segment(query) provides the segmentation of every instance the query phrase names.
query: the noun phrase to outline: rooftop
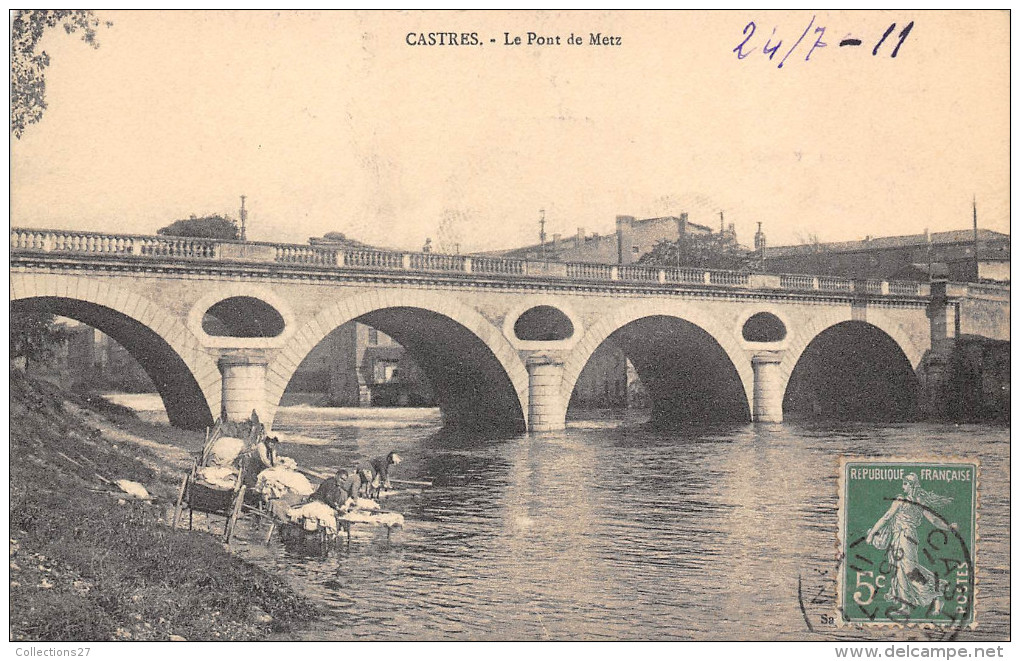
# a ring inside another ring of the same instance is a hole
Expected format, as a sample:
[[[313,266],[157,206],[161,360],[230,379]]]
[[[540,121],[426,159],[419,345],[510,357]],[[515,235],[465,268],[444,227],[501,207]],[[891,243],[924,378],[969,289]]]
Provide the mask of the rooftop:
[[[930,240],[931,245],[971,244],[974,239],[973,230],[967,229],[925,234],[870,238],[854,241],[767,247],[767,255],[773,257],[794,256],[822,251],[829,252],[858,252],[908,247],[927,244]],[[1010,235],[984,229],[978,229],[978,242],[1003,241],[1009,242]]]
[[[523,256],[529,253],[539,252],[543,250],[543,244],[537,243],[523,246],[482,252],[475,254],[499,256]],[[569,250],[575,248],[575,234],[561,235],[559,245],[548,239],[544,246],[544,250],[547,257],[552,258],[561,251]],[[668,221],[679,222],[681,217],[675,216],[658,217],[632,220],[632,226],[655,222]],[[611,239],[615,241],[617,236],[616,229],[607,234],[594,233],[585,235],[585,242]],[[700,230],[707,234],[712,233],[712,228],[687,220],[687,226]]]

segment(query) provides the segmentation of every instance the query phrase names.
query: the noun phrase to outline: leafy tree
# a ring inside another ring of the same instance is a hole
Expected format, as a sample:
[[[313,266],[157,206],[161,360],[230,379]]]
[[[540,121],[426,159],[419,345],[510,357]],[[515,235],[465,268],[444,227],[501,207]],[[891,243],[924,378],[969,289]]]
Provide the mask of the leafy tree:
[[[15,138],[21,138],[27,126],[40,120],[47,106],[45,95],[45,69],[50,65],[50,56],[44,51],[36,52],[39,41],[48,30],[60,24],[69,35],[80,31],[84,42],[97,49],[99,45],[96,36],[96,29],[101,25],[92,10],[17,10],[11,23],[11,131]],[[107,28],[113,25],[109,22],[105,22]]]
[[[796,232],[798,243],[807,247],[800,255],[797,261],[797,271],[806,273],[821,274],[831,273],[833,266],[830,245],[822,242],[818,234],[814,232]]]
[[[40,360],[48,357],[56,347],[69,338],[71,334],[67,329],[55,323],[54,315],[42,312],[15,310],[12,307],[10,315],[10,359],[25,358],[29,360]]]
[[[746,268],[748,259],[747,251],[738,244],[731,234],[720,235],[716,234],[705,235],[685,234],[680,241],[661,240],[647,253],[640,258],[639,263],[648,265],[670,267],[687,267],[734,270]]]
[[[235,240],[239,238],[239,230],[236,223],[230,218],[216,214],[197,218],[194,214],[189,219],[180,219],[160,229],[156,232],[161,235],[230,240]]]

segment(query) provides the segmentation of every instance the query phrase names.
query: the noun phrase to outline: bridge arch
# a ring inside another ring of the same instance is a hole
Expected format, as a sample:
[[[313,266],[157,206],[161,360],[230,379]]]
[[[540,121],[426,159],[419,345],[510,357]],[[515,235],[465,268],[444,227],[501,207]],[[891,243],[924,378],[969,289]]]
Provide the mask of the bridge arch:
[[[139,363],[156,385],[171,423],[179,427],[200,429],[211,425],[221,402],[221,377],[215,360],[205,352],[192,333],[157,304],[128,290],[96,279],[72,275],[40,275],[11,273],[10,298],[12,306],[41,311],[74,319],[100,330],[122,345]]]
[[[920,385],[917,376],[924,354],[901,325],[878,310],[869,309],[866,315],[854,315],[851,310],[837,309],[811,316],[811,321],[796,328],[780,367],[780,388],[784,395],[784,414],[792,413],[788,410],[802,398],[804,383],[794,381],[806,379],[811,367],[807,361],[822,362],[828,354],[831,361],[824,369],[815,366],[815,370],[829,373],[838,372],[847,389],[856,380],[880,373],[872,387],[884,386],[893,389],[886,395],[893,398],[902,393],[902,401],[890,402],[890,411],[897,409],[897,416],[902,417],[917,404]],[[876,410],[863,417],[878,416],[881,412]]]
[[[497,328],[477,311],[449,296],[427,291],[392,290],[366,292],[342,299],[324,309],[297,331],[286,347],[269,365],[267,375],[267,400],[274,406],[278,404],[292,376],[308,353],[331,332],[348,322],[357,320],[379,329],[407,348],[421,364],[428,377],[442,380],[447,369],[453,369],[469,387],[458,392],[455,379],[435,384],[445,420],[482,427],[489,417],[504,431],[525,431],[529,392],[527,370],[518,353]],[[407,326],[422,326],[422,332],[409,331]],[[458,404],[456,397],[467,397],[470,402]]]
[[[819,308],[818,312],[811,315],[808,322],[788,326],[791,332],[787,340],[787,347],[781,367],[781,386],[785,389],[795,366],[810,343],[823,332],[829,328],[843,322],[854,321],[854,316],[849,308],[839,308],[827,310]],[[919,348],[898,322],[888,318],[879,310],[868,309],[867,318],[859,320],[880,330],[894,340],[906,357],[915,372],[919,369],[926,349]]]
[[[731,367],[735,371],[732,375],[738,382],[735,404],[750,421],[751,400],[753,389],[753,373],[748,353],[741,348],[740,328],[732,329],[721,324],[715,317],[683,301],[641,301],[619,308],[591,325],[577,346],[566,358],[561,386],[561,394],[565,412],[581,373],[596,350],[611,336],[631,324],[657,317],[671,318],[687,324],[697,330],[702,338],[709,340],[729,363],[724,369]]]

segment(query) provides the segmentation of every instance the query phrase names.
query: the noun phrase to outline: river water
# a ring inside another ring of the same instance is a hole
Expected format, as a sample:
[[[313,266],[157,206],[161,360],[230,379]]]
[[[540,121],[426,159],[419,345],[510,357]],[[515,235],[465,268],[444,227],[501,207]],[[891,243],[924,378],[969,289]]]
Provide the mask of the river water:
[[[275,427],[286,439],[282,450],[303,464],[327,470],[395,449],[404,459],[394,476],[434,482],[420,498],[387,505],[403,512],[407,525],[389,538],[382,529],[355,529],[350,549],[335,551],[324,558],[274,544],[246,546],[248,556],[287,575],[301,591],[327,606],[328,619],[303,635],[314,639],[475,640],[554,640],[924,638],[919,631],[840,630],[822,623],[824,614],[834,615],[836,560],[837,463],[839,456],[967,456],[981,460],[977,630],[960,633],[960,639],[1002,638],[1009,634],[1009,434],[1006,428],[925,424],[755,427],[663,433],[644,429],[637,418],[573,423],[565,432],[497,441],[439,434],[440,418],[433,410],[289,408],[281,409]]]
[[[926,639],[918,629],[840,629],[824,620],[835,613],[837,466],[839,456],[977,457],[981,462],[977,565],[977,629],[960,632],[958,640],[1004,639],[1009,627],[1009,431],[1005,427],[921,424],[744,426],[730,429],[658,432],[644,428],[637,417],[572,423],[565,432],[497,441],[441,434],[438,411],[426,409],[336,409],[295,406],[280,409],[274,426],[283,441],[280,451],[308,467],[326,471],[394,450],[404,458],[393,477],[434,482],[419,498],[386,503],[404,514],[407,524],[388,539],[384,529],[355,526],[350,547],[322,556],[286,546],[277,538],[263,546],[263,534],[242,525],[237,550],[242,556],[286,576],[295,588],[323,605],[327,616],[298,637],[328,640],[727,640]]]

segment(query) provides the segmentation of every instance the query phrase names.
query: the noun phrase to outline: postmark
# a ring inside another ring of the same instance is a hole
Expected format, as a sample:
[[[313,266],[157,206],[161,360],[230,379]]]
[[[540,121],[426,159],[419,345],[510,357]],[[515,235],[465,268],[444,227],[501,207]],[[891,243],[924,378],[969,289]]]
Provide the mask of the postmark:
[[[839,569],[837,579],[837,612],[840,625],[925,626],[952,636],[964,627],[976,627],[976,556],[979,461],[969,459],[841,458],[839,476]]]

